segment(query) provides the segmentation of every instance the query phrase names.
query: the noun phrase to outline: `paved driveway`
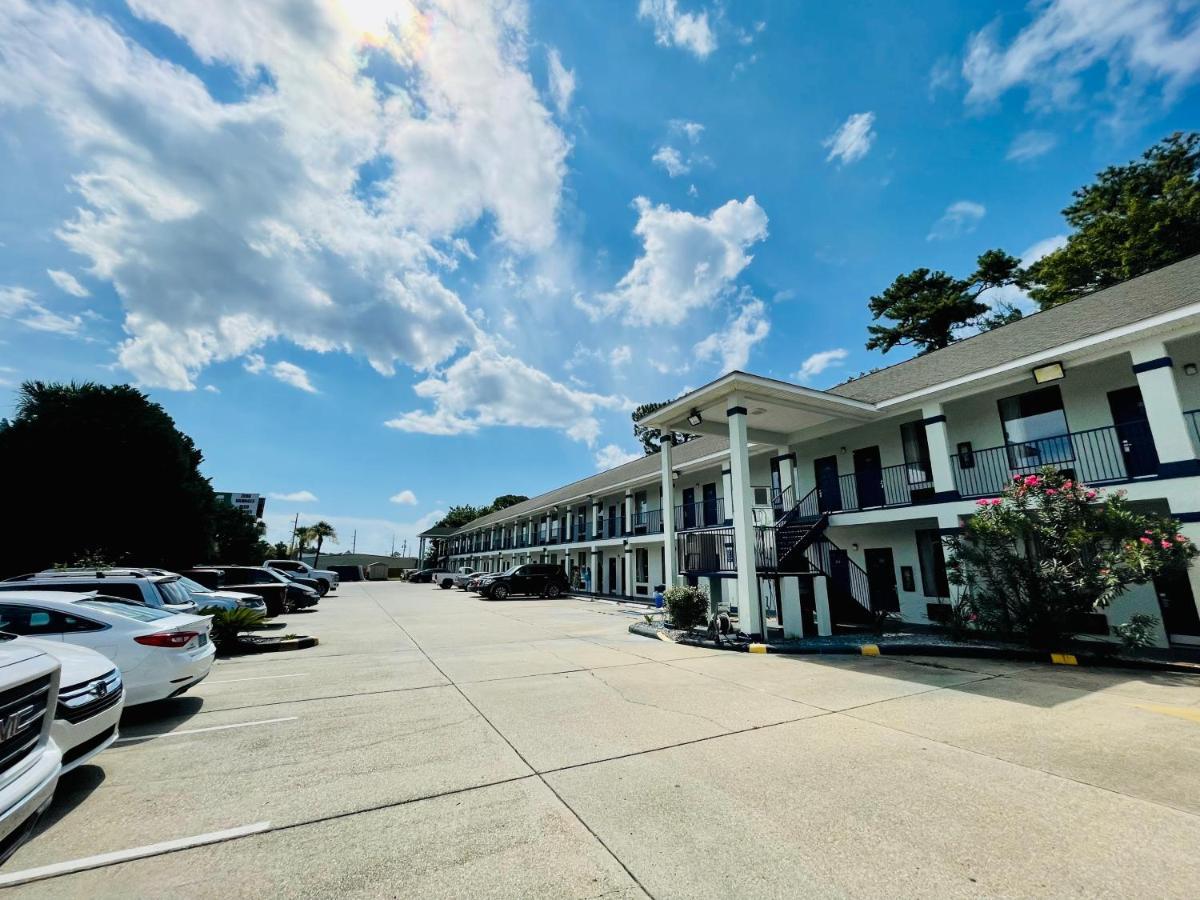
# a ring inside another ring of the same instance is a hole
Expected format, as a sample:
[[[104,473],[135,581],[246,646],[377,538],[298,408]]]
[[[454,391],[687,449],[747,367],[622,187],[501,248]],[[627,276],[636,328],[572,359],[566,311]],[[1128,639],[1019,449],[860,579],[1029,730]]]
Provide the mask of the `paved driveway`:
[[[755,656],[704,651],[628,635],[635,612],[606,603],[570,600],[489,602],[423,585],[347,584],[314,613],[293,615],[288,628],[321,636],[321,646],[299,653],[222,662],[194,693],[123,721],[123,742],[65,779],[45,829],[0,871],[0,879],[44,867],[51,877],[11,889],[12,897],[427,897],[1040,896],[1200,897],[1200,679],[993,662]]]

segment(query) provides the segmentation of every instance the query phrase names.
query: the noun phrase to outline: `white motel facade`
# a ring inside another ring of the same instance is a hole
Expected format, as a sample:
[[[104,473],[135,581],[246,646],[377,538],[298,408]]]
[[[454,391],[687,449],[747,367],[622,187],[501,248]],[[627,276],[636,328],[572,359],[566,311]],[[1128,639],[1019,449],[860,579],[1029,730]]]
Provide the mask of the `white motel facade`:
[[[1101,489],[1123,490],[1137,506],[1177,517],[1192,540],[1200,538],[1200,255],[823,391],[736,371],[690,392],[642,420],[644,426],[694,436],[682,444],[663,439],[660,452],[567,485],[473,521],[441,540],[444,564],[494,571],[533,561],[562,565],[580,593],[645,601],[659,584],[700,583],[748,634],[789,637],[829,634],[889,611],[908,624],[933,626],[943,620],[955,598],[946,577],[944,539],[958,532],[980,498],[995,497],[1011,478],[1051,465]],[[1137,612],[1159,619],[1157,645],[1200,646],[1200,570],[1194,567],[1130,590],[1108,609],[1077,623],[1081,634],[1102,636]]]

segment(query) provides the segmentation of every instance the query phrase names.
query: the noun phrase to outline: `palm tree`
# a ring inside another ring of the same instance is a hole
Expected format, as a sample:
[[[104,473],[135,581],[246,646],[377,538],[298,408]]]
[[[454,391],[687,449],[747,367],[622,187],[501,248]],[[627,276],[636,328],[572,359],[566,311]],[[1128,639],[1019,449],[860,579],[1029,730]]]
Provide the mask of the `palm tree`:
[[[323,543],[327,539],[334,543],[337,543],[337,533],[334,527],[323,520],[321,520],[306,529],[308,539],[316,541],[316,551],[313,564],[314,569],[319,566],[320,555]]]

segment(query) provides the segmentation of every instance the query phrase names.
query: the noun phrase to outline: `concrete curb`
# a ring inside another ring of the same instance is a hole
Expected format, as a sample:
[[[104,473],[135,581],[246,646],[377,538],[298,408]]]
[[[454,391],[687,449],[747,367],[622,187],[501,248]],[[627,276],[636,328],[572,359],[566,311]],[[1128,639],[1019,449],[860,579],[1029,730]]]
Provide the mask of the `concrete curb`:
[[[631,633],[690,646],[733,652],[758,653],[784,655],[924,656],[952,658],[998,659],[1086,667],[1099,667],[1162,671],[1200,676],[1200,664],[1139,658],[1107,656],[1091,653],[1050,653],[1027,649],[911,642],[886,644],[782,646],[768,643],[716,642],[700,637],[673,637],[663,630],[644,623],[633,623],[628,627]]]

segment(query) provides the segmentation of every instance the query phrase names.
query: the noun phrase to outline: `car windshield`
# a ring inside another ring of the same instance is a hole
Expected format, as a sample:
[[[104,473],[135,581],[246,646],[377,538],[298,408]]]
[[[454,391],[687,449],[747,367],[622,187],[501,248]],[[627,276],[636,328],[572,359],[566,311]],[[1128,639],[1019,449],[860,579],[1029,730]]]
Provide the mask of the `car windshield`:
[[[180,585],[188,592],[192,594],[209,594],[214,592],[195,581],[185,576],[180,576],[176,584]]]
[[[193,603],[190,592],[176,579],[156,582],[156,585],[166,604],[186,605]]]
[[[140,621],[148,622],[171,617],[174,613],[154,608],[119,598],[97,597],[79,601],[76,605],[99,609]]]
[[[521,569],[521,565],[516,565],[518,566],[513,566],[506,570],[501,574],[505,575],[512,575],[516,573]]]

